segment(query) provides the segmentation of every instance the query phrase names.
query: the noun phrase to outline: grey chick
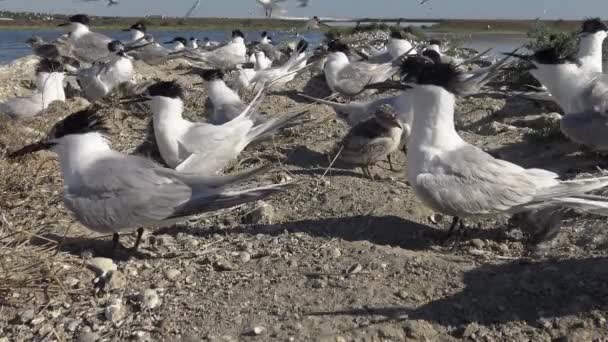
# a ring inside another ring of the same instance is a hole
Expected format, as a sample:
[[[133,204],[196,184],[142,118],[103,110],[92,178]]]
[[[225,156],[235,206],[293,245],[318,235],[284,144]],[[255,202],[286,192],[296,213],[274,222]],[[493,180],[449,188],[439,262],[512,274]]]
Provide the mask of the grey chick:
[[[400,146],[401,138],[403,129],[392,106],[388,105],[383,105],[378,109],[373,117],[354,126],[340,144],[341,150],[339,157],[341,161],[360,167],[365,175],[374,181],[370,168],[380,161],[388,158],[392,170],[392,163],[390,159],[390,154],[398,150]]]

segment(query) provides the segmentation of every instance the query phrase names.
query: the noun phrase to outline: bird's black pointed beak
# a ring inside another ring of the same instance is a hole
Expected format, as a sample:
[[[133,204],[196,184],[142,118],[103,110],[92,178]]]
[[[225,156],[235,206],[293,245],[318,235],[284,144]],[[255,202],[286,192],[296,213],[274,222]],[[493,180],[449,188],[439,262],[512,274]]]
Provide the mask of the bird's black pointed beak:
[[[20,149],[16,151],[14,151],[8,154],[8,158],[14,159],[19,157],[39,151],[44,150],[51,148],[54,144],[49,142],[45,140],[44,140],[28,145],[27,145]]]
[[[394,81],[386,81],[386,82],[370,84],[364,87],[367,89],[386,90],[405,90],[410,89],[413,87],[400,83],[402,82]]]
[[[126,28],[126,29],[121,30],[124,32],[129,32],[132,30],[130,28]]]
[[[147,96],[143,95],[139,95],[135,97],[124,97],[120,99],[120,103],[123,104],[129,104],[146,102],[151,100],[151,98]]]
[[[65,27],[70,25],[71,23],[69,22],[64,23],[58,24],[58,27]]]
[[[512,57],[522,60],[527,61],[531,61],[532,59],[532,55],[528,55],[512,52],[506,52],[501,54]]]
[[[146,47],[146,46],[154,44],[153,42],[149,42],[141,45],[136,45],[128,46],[124,48],[124,51],[127,52],[140,49]]]

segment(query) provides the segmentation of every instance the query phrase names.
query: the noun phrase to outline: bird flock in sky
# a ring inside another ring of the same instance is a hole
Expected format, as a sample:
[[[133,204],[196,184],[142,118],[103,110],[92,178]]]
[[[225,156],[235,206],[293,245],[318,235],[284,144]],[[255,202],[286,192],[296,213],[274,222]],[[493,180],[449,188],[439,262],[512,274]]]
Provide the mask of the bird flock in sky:
[[[56,122],[45,138],[10,153],[14,160],[43,149],[57,153],[64,182],[64,205],[82,225],[98,233],[111,233],[118,249],[120,233],[138,231],[137,248],[144,228],[167,226],[205,212],[213,211],[291,191],[298,185],[290,181],[273,184],[241,185],[273,166],[269,165],[225,175],[222,171],[248,147],[281,133],[284,127],[297,125],[307,113],[307,106],[271,116],[259,112],[267,93],[284,91],[290,81],[321,73],[332,95],[322,100],[303,93],[300,97],[329,105],[351,129],[336,147],[335,157],[362,170],[365,176],[374,181],[373,166],[390,158],[393,153],[407,153],[406,180],[418,199],[433,211],[454,217],[449,230],[462,229],[466,217],[493,214],[514,215],[524,213],[531,218],[535,243],[552,239],[558,233],[564,209],[608,216],[608,198],[589,193],[608,187],[608,176],[584,177],[567,180],[548,170],[523,167],[495,157],[462,139],[453,123],[457,97],[481,94],[492,80],[508,70],[515,60],[526,62],[528,70],[546,88],[546,97],[562,107],[561,131],[578,145],[600,152],[608,151],[608,79],[602,71],[602,43],[608,34],[608,27],[598,19],[587,19],[582,26],[577,56],[568,56],[559,45],[525,53],[518,49],[491,63],[485,57],[487,51],[469,58],[447,55],[440,40],[420,41],[407,28],[395,27],[382,47],[354,47],[337,37],[314,48],[300,36],[276,45],[270,32],[263,32],[256,42],[248,41],[240,29],[233,30],[225,43],[179,37],[161,44],[150,35],[144,22],[138,22],[126,29],[132,36],[124,42],[93,32],[87,15],[73,15],[64,25],[69,32],[51,43],[35,37],[29,41],[35,54],[41,59],[37,67],[36,92],[27,97],[9,99],[0,105],[0,112],[14,120],[26,121],[42,114],[52,101],[65,101],[64,79],[76,79],[81,96],[93,104],[113,95],[116,88],[125,83],[133,85],[134,59],[155,67],[176,59],[184,60],[206,88],[213,109],[206,121],[194,122],[184,118],[184,87],[171,79],[140,85],[129,97],[121,99],[121,105],[146,104],[152,113],[154,135],[164,166],[146,158],[113,150],[109,141],[107,119],[92,106]],[[238,92],[250,92],[255,95],[249,103],[243,101]],[[229,75],[236,80],[232,88],[224,81]]]

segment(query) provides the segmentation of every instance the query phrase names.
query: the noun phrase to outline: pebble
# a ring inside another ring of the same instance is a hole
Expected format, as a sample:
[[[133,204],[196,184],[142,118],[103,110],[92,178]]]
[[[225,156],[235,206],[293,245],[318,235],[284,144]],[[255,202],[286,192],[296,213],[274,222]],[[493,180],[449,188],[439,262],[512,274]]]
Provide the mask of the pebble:
[[[70,321],[69,322],[66,327],[66,331],[67,330],[71,332],[75,332],[80,325],[81,325],[82,321],[78,319],[74,319]]]
[[[267,329],[265,327],[261,326],[255,326],[245,332],[244,335],[260,335],[266,332]]]
[[[180,271],[176,269],[169,269],[164,272],[165,276],[168,280],[174,281],[175,280],[181,275],[181,271]]]
[[[274,207],[268,203],[264,201],[256,201],[256,208],[249,216],[250,220],[249,221],[254,224],[273,224],[275,220],[276,214]]]
[[[127,283],[127,281],[126,277],[123,273],[119,271],[116,271],[111,273],[110,277],[105,286],[105,290],[108,291],[116,290],[125,288]]]
[[[240,252],[239,254],[239,258],[242,263],[246,263],[250,261],[251,260],[251,256],[250,253],[246,252]]]
[[[146,289],[140,296],[140,302],[141,308],[145,310],[148,309],[153,309],[160,305],[161,301],[156,291],[152,289]]]
[[[86,332],[81,334],[80,334],[77,340],[75,341],[80,342],[96,342],[100,339],[100,335],[94,332]]]
[[[50,324],[48,323],[43,325],[38,329],[37,334],[42,337],[46,336],[48,334],[53,330],[53,326]]]
[[[237,269],[237,267],[233,264],[227,260],[223,258],[219,258],[214,264],[214,268],[219,271],[233,271]]]
[[[33,318],[30,323],[34,326],[39,324],[45,321],[45,318],[43,316],[40,316]]]
[[[100,257],[89,259],[88,264],[89,268],[90,268],[100,276],[104,275],[110,272],[117,271],[117,266],[112,259]]]
[[[355,264],[348,268],[346,272],[348,274],[356,274],[361,272],[363,268],[361,264]]]
[[[402,298],[403,299],[407,299],[409,297],[409,293],[408,292],[404,290],[401,290],[397,292],[398,297]]]
[[[35,313],[34,309],[29,309],[24,311],[19,314],[19,321],[24,324],[29,322],[33,320]]]
[[[408,320],[404,325],[404,329],[408,336],[408,337],[413,338],[416,340],[425,341],[434,341],[436,336],[438,333],[430,323],[426,321],[422,320]]]
[[[111,304],[106,307],[104,313],[107,320],[113,323],[116,323],[124,318],[126,314],[126,311],[120,299],[116,299],[112,300]]]
[[[335,258],[337,258],[341,256],[342,254],[339,248],[333,248],[331,251],[331,256]]]
[[[476,238],[477,239],[473,239],[471,242],[472,245],[480,249],[482,249],[485,245],[484,241],[480,239]]]

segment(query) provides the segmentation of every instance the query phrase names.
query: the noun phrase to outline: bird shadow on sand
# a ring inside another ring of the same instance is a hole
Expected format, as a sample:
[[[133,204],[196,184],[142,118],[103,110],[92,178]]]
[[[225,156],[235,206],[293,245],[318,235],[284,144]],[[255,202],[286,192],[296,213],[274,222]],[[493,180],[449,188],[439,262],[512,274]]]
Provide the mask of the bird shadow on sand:
[[[519,165],[526,168],[543,168],[557,173],[568,178],[577,174],[583,171],[590,172],[594,172],[598,166],[602,168],[608,167],[608,161],[606,158],[575,144],[563,137],[559,136],[557,137],[528,137],[526,141],[514,143],[491,150],[487,152],[496,157]]]
[[[425,320],[443,325],[462,326],[474,322],[485,325],[509,323],[523,320],[533,326],[541,328],[542,321],[597,310],[603,311],[608,310],[608,287],[604,286],[608,279],[608,257],[597,258],[556,260],[545,260],[538,262],[517,261],[499,265],[483,265],[464,273],[464,290],[417,307],[413,304],[405,306],[370,306],[363,308],[347,308],[330,312],[312,312],[308,315],[325,316],[345,315],[350,316],[376,316],[390,320],[394,319]]]
[[[118,261],[125,261],[131,258],[142,259],[150,259],[152,257],[141,250],[133,251],[129,248],[134,244],[134,239],[126,239],[127,235],[121,235],[121,241],[122,247],[117,247],[114,251],[112,247],[113,243],[111,238],[103,239],[94,237],[70,236],[65,236],[52,233],[48,233],[37,237],[35,236],[30,239],[31,244],[37,246],[46,246],[56,244],[58,250],[64,252],[77,256],[81,256],[84,251],[90,250],[94,257],[106,257]]]
[[[325,98],[331,95],[332,92],[327,85],[324,74],[319,74],[309,79],[302,89],[302,93],[304,93],[310,96],[318,98]],[[297,97],[299,98],[298,102],[309,102],[301,97]]]
[[[298,170],[291,170],[290,172],[294,174],[311,176],[316,175],[321,175],[325,174],[333,176],[347,176],[368,179],[357,167],[343,162],[337,159],[332,166],[331,170],[327,171],[327,169],[335,155],[330,155],[312,150],[302,144],[290,149],[282,149],[281,152],[288,156],[284,162],[285,164],[302,168]]]
[[[515,96],[509,96],[505,98],[504,96],[485,95],[484,97],[487,97],[506,100],[505,101],[504,105],[499,109],[495,111],[490,107],[486,108],[487,111],[492,111],[492,113],[478,120],[465,125],[458,125],[458,129],[468,131],[477,132],[480,128],[493,122],[511,118],[542,114],[548,112],[545,106],[538,104],[535,102]],[[457,120],[460,116],[464,116],[468,115],[472,112],[478,111],[482,108],[475,106],[471,110],[463,112],[458,111],[455,115]]]
[[[326,238],[338,238],[349,242],[362,241],[367,241],[373,244],[397,247],[410,250],[428,250],[432,247],[444,243],[447,236],[447,227],[435,227],[422,224],[396,216],[382,216],[358,215],[350,217],[335,217],[304,220],[264,225],[260,224],[250,225],[239,225],[224,229],[202,229],[198,227],[186,226],[177,226],[156,230],[153,234],[164,234],[175,236],[180,233],[192,235],[203,238],[219,235],[247,234],[253,236],[260,234],[270,236],[279,236],[286,232],[293,233],[301,233]],[[496,229],[476,229],[467,231],[467,237],[486,239],[496,238]]]

